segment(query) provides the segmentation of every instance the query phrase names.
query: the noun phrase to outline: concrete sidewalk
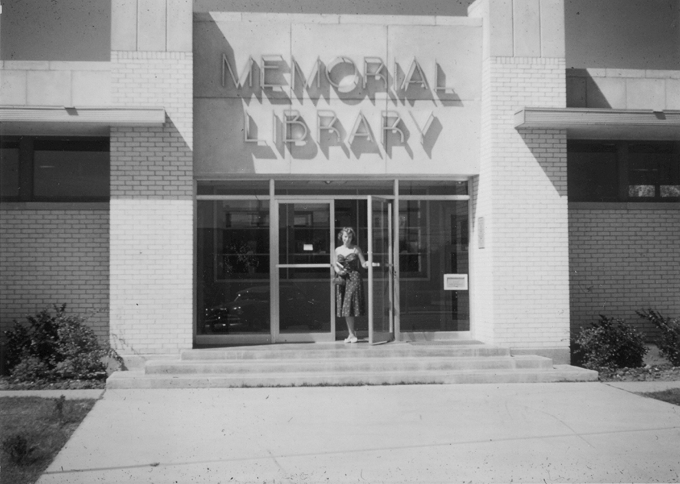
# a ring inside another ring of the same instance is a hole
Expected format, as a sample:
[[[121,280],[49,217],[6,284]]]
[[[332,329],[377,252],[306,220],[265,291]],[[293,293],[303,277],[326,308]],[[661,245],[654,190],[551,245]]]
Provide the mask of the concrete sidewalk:
[[[511,482],[676,482],[680,480],[680,408],[600,383],[416,385],[400,386],[170,390],[107,390],[38,483],[203,482]]]

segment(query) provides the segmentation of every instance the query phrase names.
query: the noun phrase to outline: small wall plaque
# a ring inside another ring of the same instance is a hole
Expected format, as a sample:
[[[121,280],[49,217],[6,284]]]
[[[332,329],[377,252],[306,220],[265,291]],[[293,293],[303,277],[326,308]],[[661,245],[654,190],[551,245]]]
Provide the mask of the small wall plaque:
[[[468,290],[468,274],[444,274],[443,278],[444,284],[444,290]]]

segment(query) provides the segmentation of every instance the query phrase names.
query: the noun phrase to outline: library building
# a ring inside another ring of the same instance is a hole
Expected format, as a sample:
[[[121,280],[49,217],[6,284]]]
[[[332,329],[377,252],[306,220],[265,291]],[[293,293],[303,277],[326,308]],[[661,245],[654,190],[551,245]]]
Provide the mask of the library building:
[[[78,12],[62,12],[75,26],[55,25],[41,53],[18,42],[29,2],[3,8],[0,107],[0,329],[56,304],[85,317],[102,341],[108,341],[132,368],[163,362],[243,348],[274,348],[337,352],[400,350],[393,355],[415,356],[404,348],[443,352],[458,347],[499,348],[518,370],[538,359],[553,368],[571,369],[570,341],[577,332],[603,315],[626,319],[653,341],[656,332],[635,311],[652,308],[668,316],[680,317],[680,6],[674,0],[654,0],[660,8],[640,10],[639,1],[487,0],[457,2],[448,9],[371,9],[372,2],[331,11],[311,2],[309,12],[292,11],[284,1],[268,5],[200,0],[112,0],[92,6],[97,29],[89,29]]]

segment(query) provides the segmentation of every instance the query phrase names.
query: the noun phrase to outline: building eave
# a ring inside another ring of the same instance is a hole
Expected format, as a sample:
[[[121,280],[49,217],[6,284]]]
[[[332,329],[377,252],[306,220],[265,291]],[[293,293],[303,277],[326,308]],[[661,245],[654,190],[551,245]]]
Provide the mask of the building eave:
[[[542,108],[526,107],[516,112],[514,116],[514,125],[517,130],[530,129],[562,129],[567,130],[568,139],[624,139],[639,140],[643,139],[658,140],[680,140],[680,110],[665,110],[661,111],[645,110],[599,109],[585,108]]]
[[[136,107],[113,107],[109,106],[101,107],[88,106],[84,107],[74,106],[14,106],[2,105],[0,109],[0,122],[7,123],[70,123],[113,126],[161,126],[165,121],[165,109],[157,107],[140,108]]]

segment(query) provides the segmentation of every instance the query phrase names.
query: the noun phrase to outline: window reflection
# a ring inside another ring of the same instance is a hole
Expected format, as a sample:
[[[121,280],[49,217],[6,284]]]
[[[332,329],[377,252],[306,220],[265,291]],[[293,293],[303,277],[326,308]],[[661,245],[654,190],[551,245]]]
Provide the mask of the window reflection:
[[[568,192],[570,201],[667,201],[680,199],[680,143],[659,141],[573,141],[568,143]]]
[[[468,203],[459,201],[401,201],[399,211],[399,250],[401,331],[469,331],[469,291],[443,291],[443,275],[447,273],[469,274],[468,251]]]
[[[225,334],[270,333],[269,243],[269,201],[254,201],[198,201],[198,305],[198,334]]]

